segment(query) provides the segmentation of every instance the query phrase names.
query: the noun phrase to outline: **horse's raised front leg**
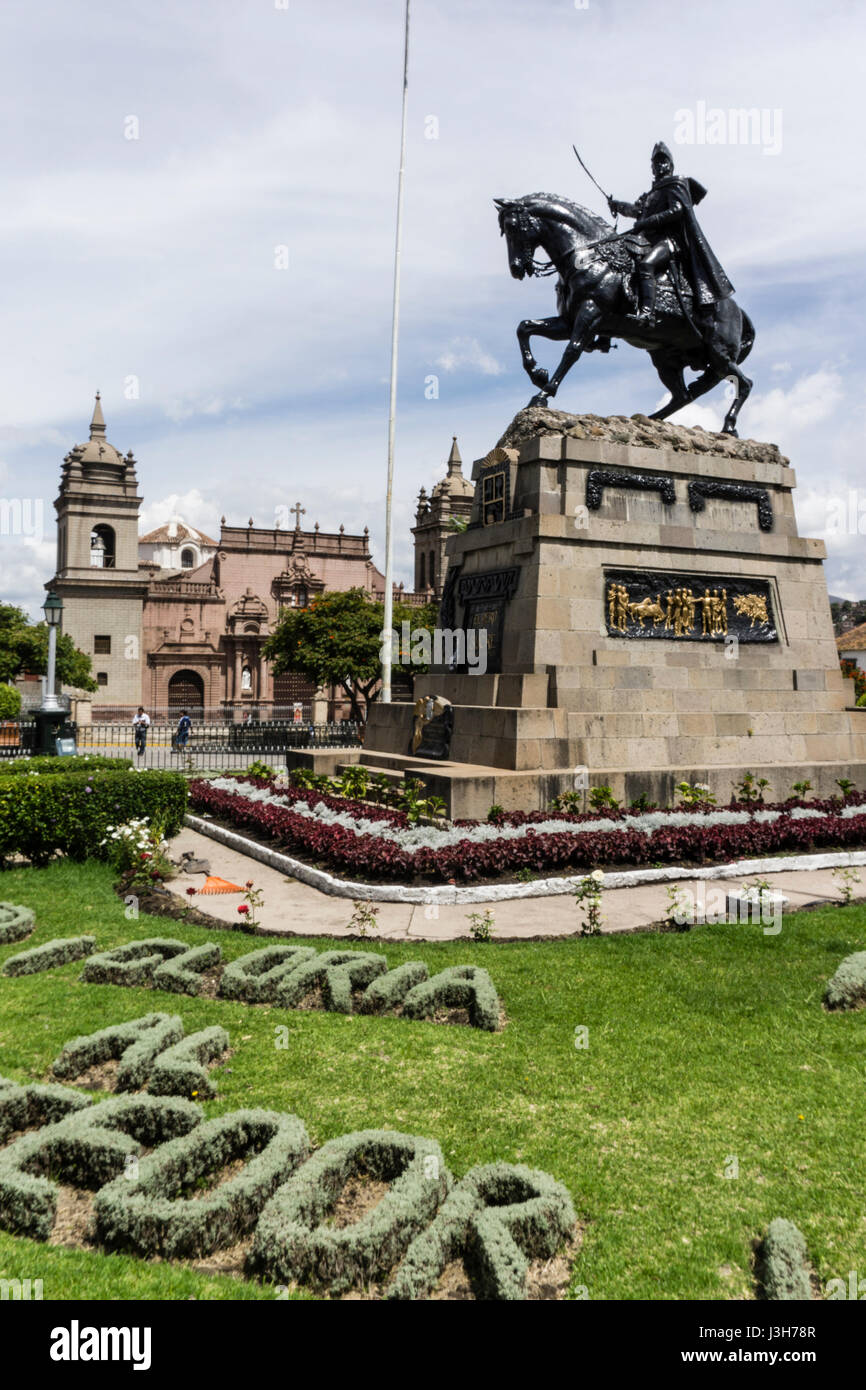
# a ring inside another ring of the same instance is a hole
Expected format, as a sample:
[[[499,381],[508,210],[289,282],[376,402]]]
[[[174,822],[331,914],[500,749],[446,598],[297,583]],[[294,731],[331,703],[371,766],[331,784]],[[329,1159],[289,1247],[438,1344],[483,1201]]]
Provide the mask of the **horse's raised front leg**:
[[[564,340],[570,336],[570,327],[561,316],[540,319],[528,319],[521,322],[516,330],[524,368],[533,384],[542,388],[548,383],[548,373],[545,368],[539,366],[529,346],[529,341],[532,336],[538,336],[554,340]]]
[[[594,336],[602,317],[600,309],[593,300],[587,300],[581,305],[568,335],[570,339],[559,364],[546,386],[529,404],[534,405],[546,405],[549,397],[555,396],[564,378]]]

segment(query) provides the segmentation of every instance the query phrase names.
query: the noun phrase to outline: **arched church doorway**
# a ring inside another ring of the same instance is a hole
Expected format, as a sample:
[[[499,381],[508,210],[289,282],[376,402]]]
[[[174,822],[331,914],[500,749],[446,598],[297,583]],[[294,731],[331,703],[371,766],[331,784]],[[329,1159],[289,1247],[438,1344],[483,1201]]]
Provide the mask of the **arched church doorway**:
[[[168,705],[170,711],[179,713],[184,708],[193,719],[202,719],[204,714],[204,683],[201,676],[190,670],[181,670],[174,673],[168,681]]]

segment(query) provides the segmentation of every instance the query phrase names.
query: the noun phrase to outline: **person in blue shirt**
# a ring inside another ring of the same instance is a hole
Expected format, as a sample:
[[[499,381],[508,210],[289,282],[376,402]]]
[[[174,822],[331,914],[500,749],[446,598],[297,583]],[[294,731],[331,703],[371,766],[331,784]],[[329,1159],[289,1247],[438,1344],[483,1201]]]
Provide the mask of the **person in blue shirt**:
[[[178,725],[175,742],[178,749],[185,748],[191,729],[191,720],[186,710],[183,710]]]

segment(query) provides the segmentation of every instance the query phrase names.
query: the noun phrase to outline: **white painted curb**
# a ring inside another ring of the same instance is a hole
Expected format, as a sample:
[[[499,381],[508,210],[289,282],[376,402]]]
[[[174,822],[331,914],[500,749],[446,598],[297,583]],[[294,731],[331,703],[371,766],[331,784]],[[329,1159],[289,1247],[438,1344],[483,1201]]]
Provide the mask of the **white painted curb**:
[[[183,821],[187,826],[231,848],[332,896],[369,901],[420,904],[458,905],[566,895],[572,894],[585,875],[534,880],[530,883],[489,884],[463,888],[448,885],[423,887],[355,882],[341,879],[192,814],[186,814]],[[688,879],[705,880],[736,878],[748,875],[813,870],[866,865],[866,850],[747,860],[701,868],[684,868],[673,866],[605,873],[603,888],[608,889],[632,887],[648,883],[662,883]]]

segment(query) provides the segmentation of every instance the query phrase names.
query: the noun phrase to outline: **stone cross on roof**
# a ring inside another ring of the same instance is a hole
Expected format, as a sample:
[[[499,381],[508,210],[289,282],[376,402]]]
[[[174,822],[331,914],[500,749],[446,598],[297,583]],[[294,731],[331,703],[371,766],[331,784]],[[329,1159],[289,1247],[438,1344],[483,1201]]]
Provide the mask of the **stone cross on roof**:
[[[295,530],[300,530],[300,516],[305,514],[305,510],[298,501],[295,506],[289,509],[290,513],[296,514],[296,521]]]

